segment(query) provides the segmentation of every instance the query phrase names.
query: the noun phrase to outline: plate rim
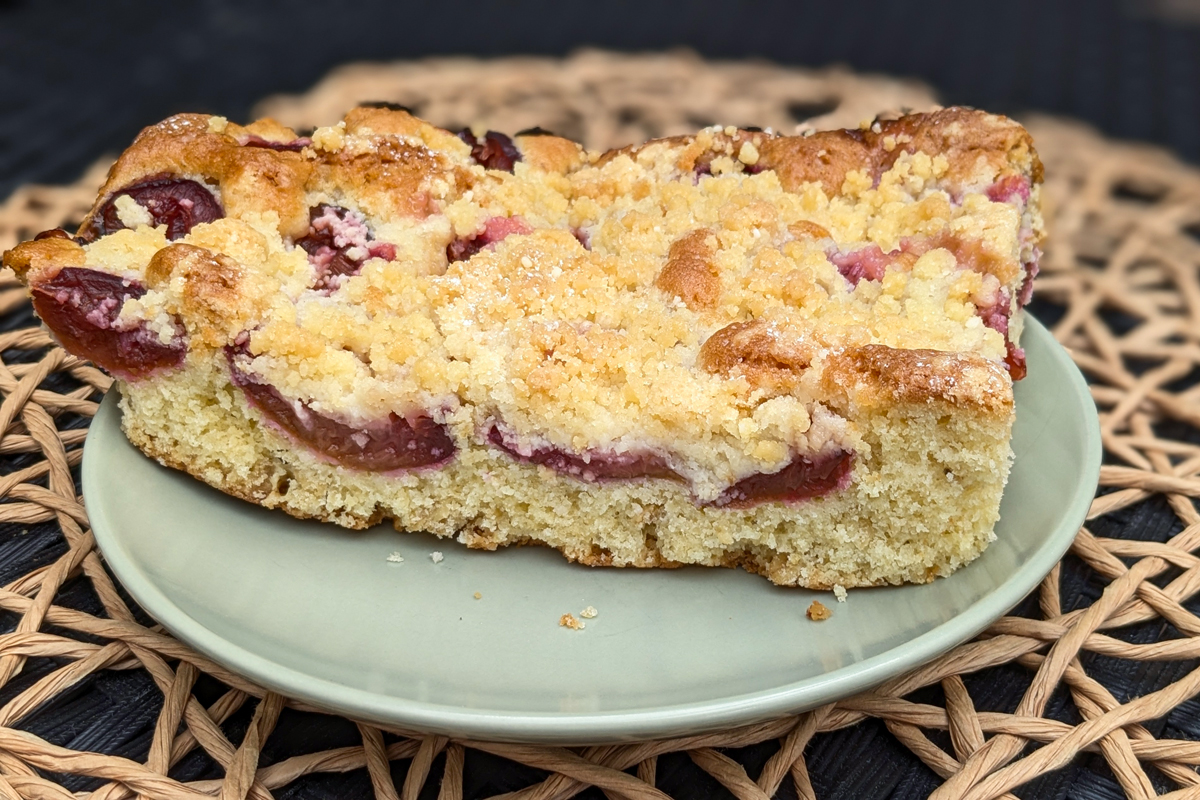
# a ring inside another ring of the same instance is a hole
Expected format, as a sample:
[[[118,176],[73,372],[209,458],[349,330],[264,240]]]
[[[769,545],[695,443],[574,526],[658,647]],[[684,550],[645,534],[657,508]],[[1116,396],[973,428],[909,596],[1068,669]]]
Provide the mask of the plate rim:
[[[104,450],[106,437],[125,434],[107,420],[120,418],[115,390],[107,393],[88,431],[81,467],[82,489],[96,542],[108,566],[136,602],[175,637],[221,666],[265,688],[351,718],[417,731],[496,741],[539,744],[590,744],[658,739],[746,725],[797,713],[856,693],[918,667],[976,635],[1028,595],[1068,550],[1090,507],[1098,483],[1102,454],[1098,413],[1084,377],[1060,343],[1033,315],[1026,315],[1025,333],[1046,342],[1054,363],[1046,366],[1067,376],[1065,382],[1073,391],[1072,404],[1084,410],[1090,434],[1084,440],[1084,456],[1075,490],[1057,525],[1033,554],[991,592],[927,632],[874,656],[790,684],[730,697],[644,709],[595,712],[522,712],[470,709],[374,693],[313,676],[268,659],[227,640],[200,623],[169,599],[136,565],[123,548],[103,503],[86,503],[98,484],[99,458],[88,454]]]

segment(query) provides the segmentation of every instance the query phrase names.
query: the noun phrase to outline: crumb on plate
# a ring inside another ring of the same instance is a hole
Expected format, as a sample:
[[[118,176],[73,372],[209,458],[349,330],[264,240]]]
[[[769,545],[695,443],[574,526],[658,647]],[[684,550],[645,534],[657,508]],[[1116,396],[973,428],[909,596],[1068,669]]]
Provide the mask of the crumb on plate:
[[[571,613],[564,613],[559,620],[559,626],[566,627],[576,630],[580,630],[584,629],[586,623],[576,618]]]

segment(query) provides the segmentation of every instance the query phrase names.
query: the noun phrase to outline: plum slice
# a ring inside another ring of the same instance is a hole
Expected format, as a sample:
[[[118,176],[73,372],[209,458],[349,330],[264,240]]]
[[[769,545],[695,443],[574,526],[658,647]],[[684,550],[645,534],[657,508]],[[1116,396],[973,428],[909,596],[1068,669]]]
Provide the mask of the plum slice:
[[[71,240],[72,238],[70,234],[61,228],[50,229],[45,230],[35,235],[34,241],[40,241],[50,239],[58,239]]]
[[[910,263],[916,261],[916,257],[902,249],[885,252],[876,244],[872,244],[850,252],[842,252],[835,249],[828,252],[827,257],[852,286],[856,286],[862,280],[877,281],[882,279],[887,268],[894,263],[907,261]]]
[[[459,138],[471,147],[471,157],[480,165],[486,169],[513,172],[515,162],[522,161],[522,156],[510,137],[502,133],[488,130],[483,137],[476,137],[471,130],[465,129],[457,133]]]
[[[742,509],[766,502],[794,503],[828,494],[843,489],[848,485],[853,464],[853,453],[841,449],[834,452],[813,457],[801,456],[795,458],[781,470],[773,473],[756,473],[736,482],[722,493],[711,505],[719,508]]]
[[[118,318],[125,300],[142,297],[147,291],[143,284],[111,274],[84,268],[68,267],[61,269],[53,278],[30,285],[33,305],[38,314],[69,352],[91,361],[113,374],[127,380],[135,380],[182,365],[187,349],[182,326],[175,320],[176,333],[166,343],[142,321],[126,325]]]
[[[1024,349],[1010,341],[1006,341],[1006,354],[1004,360],[1005,365],[1009,372],[1010,376],[1013,381],[1018,381],[1024,379],[1027,374],[1027,368],[1026,355]]]
[[[1029,179],[1023,176],[1014,174],[1002,177],[986,190],[987,197],[994,202],[1018,202],[1022,204],[1027,203],[1031,193],[1031,185]]]
[[[509,217],[495,216],[486,220],[482,231],[469,238],[456,238],[446,248],[448,262],[465,261],[485,248],[489,248],[511,235],[532,233],[534,228],[520,216]]]
[[[388,261],[394,260],[396,253],[395,246],[389,243],[377,242],[361,214],[339,206],[320,204],[310,210],[310,232],[305,236],[296,240],[295,244],[305,250],[317,273],[315,288],[325,291],[336,290],[347,277],[357,274],[365,261],[371,258],[381,258]]]
[[[1018,296],[1018,307],[1023,308],[1032,300],[1033,288],[1033,283],[1040,271],[1040,261],[1041,253],[1040,248],[1034,247],[1031,259],[1022,263],[1025,274]]]
[[[623,453],[604,451],[588,451],[586,457],[550,447],[532,448],[522,448],[498,426],[493,425],[488,432],[488,441],[497,448],[519,461],[548,467],[558,473],[589,482],[643,478],[656,478],[679,479],[679,475],[671,467],[662,455],[648,451]]]
[[[196,181],[172,176],[156,176],[126,187],[113,194],[94,216],[88,229],[83,232],[83,239],[90,241],[126,227],[118,216],[115,200],[122,196],[129,196],[149,213],[154,225],[167,225],[167,239],[176,240],[186,235],[196,224],[213,222],[224,217],[224,211],[211,192]]]
[[[328,461],[353,469],[381,472],[436,466],[450,459],[457,451],[446,426],[423,414],[407,418],[391,413],[387,417],[359,426],[350,425],[314,411],[308,403],[288,400],[274,387],[259,380],[239,363],[239,356],[249,357],[246,347],[227,347],[226,352],[232,381],[272,425]]]
[[[547,467],[561,474],[586,482],[596,482],[650,478],[683,480],[682,476],[672,468],[667,457],[652,451],[618,453],[612,451],[592,450],[580,455],[554,448],[521,446],[513,435],[507,433],[498,425],[492,425],[487,434],[488,442],[518,461]],[[853,461],[853,453],[839,450],[832,453],[812,457],[802,456],[794,459],[780,471],[773,473],[756,473],[735,483],[709,505],[720,508],[742,509],[766,502],[779,501],[792,503],[824,495],[845,488],[848,484]]]
[[[1012,342],[1008,336],[1010,324],[1011,304],[1011,297],[1007,289],[1001,289],[997,297],[996,302],[989,306],[977,309],[977,313],[986,327],[993,329],[1005,337],[1006,353],[1004,362],[1013,381],[1018,381],[1024,378],[1027,373],[1025,351]]]

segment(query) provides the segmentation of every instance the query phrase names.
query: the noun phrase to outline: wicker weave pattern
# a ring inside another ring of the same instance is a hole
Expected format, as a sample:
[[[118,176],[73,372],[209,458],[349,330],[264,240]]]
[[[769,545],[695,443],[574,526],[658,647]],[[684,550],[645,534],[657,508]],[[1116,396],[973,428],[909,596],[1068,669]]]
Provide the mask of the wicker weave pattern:
[[[1189,608],[1200,589],[1200,511],[1200,384],[1200,319],[1200,173],[1157,151],[1107,142],[1084,129],[1047,119],[1028,120],[1045,160],[1053,241],[1037,288],[1054,331],[1092,381],[1108,456],[1097,498],[1068,558],[1082,560],[1099,590],[1090,606],[1063,609],[1060,564],[1041,584],[1033,617],[1006,616],[976,640],[874,690],[796,717],[693,738],[574,749],[512,745],[419,736],[358,724],[361,745],[291,757],[260,768],[259,757],[285,706],[304,706],[260,689],[191,651],[157,627],[140,623],[102,567],[70,469],[80,461],[83,431],[68,421],[93,414],[108,378],[55,347],[36,327],[0,334],[0,455],[24,455],[20,467],[0,477],[0,523],[57,522],[67,545],[64,555],[0,588],[0,609],[20,615],[16,631],[0,636],[0,688],[33,660],[53,658],[57,665],[0,706],[0,798],[74,798],[37,770],[101,778],[92,798],[265,798],[303,775],[367,768],[376,798],[415,798],[428,781],[444,800],[463,797],[463,757],[468,749],[490,753],[550,772],[550,778],[504,797],[553,800],[596,786],[611,798],[668,798],[654,786],[658,756],[682,751],[740,800],[762,800],[785,788],[803,798],[815,797],[803,753],[814,735],[875,718],[945,781],[936,798],[999,798],[1085,752],[1101,754],[1129,798],[1156,796],[1147,764],[1178,787],[1167,797],[1200,797],[1200,742],[1155,737],[1145,725],[1200,693],[1200,617]],[[707,65],[688,55],[633,57],[587,53],[564,62],[524,59],[488,63],[460,60],[343,68],[304,97],[269,100],[262,109],[297,127],[329,122],[356,100],[396,100],[445,125],[479,121],[505,131],[540,124],[603,147],[717,121],[790,129],[800,117],[838,101],[830,120],[850,124],[882,107],[927,106],[931,96],[921,87],[835,72],[815,73],[746,64]],[[68,750],[22,730],[22,722],[41,704],[100,670],[146,670],[165,698],[145,760]],[[69,188],[26,187],[0,207],[0,246],[83,216],[103,175],[98,168]],[[1190,662],[1179,679],[1142,696],[1118,698],[1086,669],[1086,652],[1125,661]],[[1105,519],[1165,496],[1180,531],[1164,542],[1097,536],[1088,529]],[[1006,663],[1028,671],[1028,690],[1012,713],[978,709],[963,677]],[[198,747],[224,769],[224,779],[181,782],[165,776],[170,767]],[[91,582],[106,615],[90,615],[55,602],[63,583],[81,574]],[[777,739],[779,750],[754,777],[721,750]],[[1063,685],[1078,714],[1078,725],[1045,716],[1052,692]],[[251,704],[255,710],[245,737],[231,742],[220,724]],[[230,687],[206,708],[193,692],[202,673]],[[23,292],[0,275],[0,315],[21,310]],[[1123,633],[1146,621],[1162,622],[1155,641],[1130,641]],[[396,786],[388,762],[411,758],[403,785]],[[434,759],[444,752],[444,771],[431,774]]]

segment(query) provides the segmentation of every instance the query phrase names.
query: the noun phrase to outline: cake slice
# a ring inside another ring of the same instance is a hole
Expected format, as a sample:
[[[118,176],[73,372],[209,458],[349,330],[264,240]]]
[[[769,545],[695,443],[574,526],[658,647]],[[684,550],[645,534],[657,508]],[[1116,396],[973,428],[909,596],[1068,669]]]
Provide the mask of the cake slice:
[[[441,130],[398,108],[362,107],[306,138],[267,119],[242,128],[219,117],[179,115],[145,130],[116,163],[77,236],[53,230],[6,253],[3,261],[28,283],[36,312],[67,349],[98,364],[119,379],[125,433],[144,453],[230,494],[290,514],[359,529],[385,520],[485,549],[520,543],[545,543],[583,564],[648,567],[696,564],[744,567],[780,584],[820,588],[928,581],[975,559],[991,539],[1011,458],[1012,384],[1026,372],[1018,337],[1044,234],[1038,205],[1041,167],[1026,130],[1008,119],[958,107],[878,121],[865,128],[794,136],[719,127],[599,154],[554,135]]]

